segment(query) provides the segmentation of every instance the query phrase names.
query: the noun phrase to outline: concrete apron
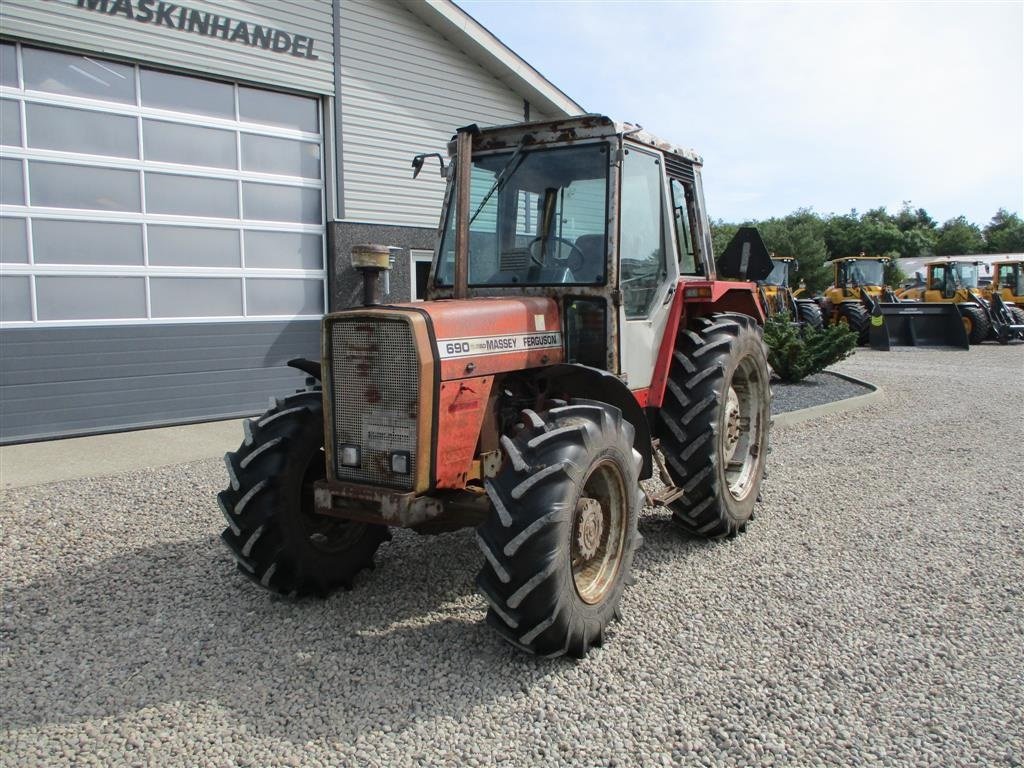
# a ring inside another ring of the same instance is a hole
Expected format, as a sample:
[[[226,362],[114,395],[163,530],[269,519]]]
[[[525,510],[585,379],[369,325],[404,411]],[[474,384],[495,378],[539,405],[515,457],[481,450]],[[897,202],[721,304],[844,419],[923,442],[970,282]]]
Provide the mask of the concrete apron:
[[[237,449],[243,437],[242,420],[232,419],[223,421],[139,430],[12,445],[0,446],[0,488],[14,488],[68,480],[84,477],[113,475],[141,469],[161,467],[221,456],[228,451]]]
[[[141,469],[161,467],[222,456],[226,452],[237,448],[243,437],[242,419],[220,421],[71,438],[0,447],[0,488],[16,488],[92,476],[107,476]],[[831,372],[838,376],[871,389],[867,394],[784,413],[772,417],[775,427],[789,426],[830,414],[854,410],[868,406],[884,397],[881,388],[848,375]]]

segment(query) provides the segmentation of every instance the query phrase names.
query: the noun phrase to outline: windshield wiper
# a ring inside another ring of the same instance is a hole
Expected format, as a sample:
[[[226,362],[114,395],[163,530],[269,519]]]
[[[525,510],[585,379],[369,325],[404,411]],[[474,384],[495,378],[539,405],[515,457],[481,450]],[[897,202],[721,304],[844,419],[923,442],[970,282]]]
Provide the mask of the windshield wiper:
[[[511,177],[517,167],[523,156],[523,150],[525,146],[525,136],[523,141],[521,141],[514,154],[501,170],[490,188],[483,198],[475,211],[470,218],[468,224],[472,224],[481,212],[491,197],[504,186]]]

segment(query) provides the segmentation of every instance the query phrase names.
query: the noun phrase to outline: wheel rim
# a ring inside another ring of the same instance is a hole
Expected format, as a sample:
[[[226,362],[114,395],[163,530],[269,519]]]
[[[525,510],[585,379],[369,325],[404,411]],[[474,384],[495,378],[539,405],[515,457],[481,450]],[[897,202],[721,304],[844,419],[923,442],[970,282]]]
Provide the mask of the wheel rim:
[[[596,604],[604,600],[615,584],[621,567],[624,551],[627,509],[625,487],[621,473],[614,462],[606,459],[592,469],[585,482],[575,510],[570,548],[574,586],[581,599],[588,604]]]
[[[347,550],[360,538],[365,528],[364,524],[339,518],[317,514],[315,510],[314,497],[314,483],[326,476],[325,458],[323,450],[317,450],[313,455],[303,474],[300,496],[301,517],[306,536],[312,546],[325,553],[334,554]]]
[[[748,355],[740,363],[734,373],[725,400],[723,411],[723,423],[719,432],[721,456],[724,463],[727,489],[731,496],[738,501],[743,499],[754,489],[759,459],[761,436],[763,428],[761,406],[765,396],[765,381],[754,359]]]

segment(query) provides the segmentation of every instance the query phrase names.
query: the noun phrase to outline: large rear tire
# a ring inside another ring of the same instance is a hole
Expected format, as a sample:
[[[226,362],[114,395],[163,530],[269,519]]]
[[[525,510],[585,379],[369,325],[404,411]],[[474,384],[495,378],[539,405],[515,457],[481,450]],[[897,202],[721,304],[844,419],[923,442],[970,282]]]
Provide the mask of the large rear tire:
[[[659,419],[658,432],[669,475],[685,495],[671,504],[675,521],[690,532],[712,538],[733,535],[744,530],[753,512],[764,476],[770,425],[770,396],[767,356],[760,326],[749,316],[729,313],[699,319],[691,329],[679,333]]]
[[[823,319],[820,307],[815,303],[808,301],[798,301],[797,306],[798,320],[802,326],[808,326],[819,331],[823,326]]]
[[[863,305],[853,302],[843,302],[838,309],[838,322],[845,324],[853,331],[858,334],[858,344],[863,345],[868,343],[870,331],[870,316],[867,310]]]
[[[636,530],[642,495],[638,477],[643,458],[633,448],[634,430],[616,407],[595,401],[577,400],[541,414],[524,410],[522,429],[515,438],[502,437],[506,460],[497,476],[485,483],[494,510],[477,531],[477,541],[487,559],[477,579],[478,589],[488,603],[487,621],[510,643],[536,655],[584,657],[592,647],[602,645],[606,627],[615,616],[640,537]]]
[[[988,318],[981,308],[972,304],[960,304],[958,307],[970,345],[980,344],[990,337],[992,329]]]
[[[338,587],[349,588],[356,573],[373,565],[373,554],[389,534],[386,526],[359,523],[317,515],[313,512],[313,483],[325,476],[323,412],[321,391],[301,392],[277,401],[263,416],[246,423],[246,438],[236,452],[226,453],[225,460],[231,485],[217,497],[228,526],[221,535],[245,577],[276,593],[296,597],[311,595],[325,596]]]

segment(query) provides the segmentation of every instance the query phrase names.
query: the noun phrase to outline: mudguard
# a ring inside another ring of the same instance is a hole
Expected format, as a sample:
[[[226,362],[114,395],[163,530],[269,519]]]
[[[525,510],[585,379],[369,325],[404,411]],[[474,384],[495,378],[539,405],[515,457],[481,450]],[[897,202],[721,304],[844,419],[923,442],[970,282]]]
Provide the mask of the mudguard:
[[[542,374],[550,383],[549,391],[553,388],[564,389],[584,398],[599,400],[619,408],[624,416],[634,427],[634,448],[642,455],[643,463],[640,474],[640,479],[647,479],[652,476],[653,458],[650,426],[644,412],[632,391],[616,376],[604,370],[576,364],[558,364],[543,369]]]

